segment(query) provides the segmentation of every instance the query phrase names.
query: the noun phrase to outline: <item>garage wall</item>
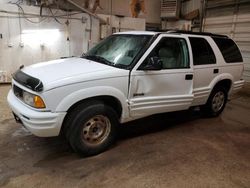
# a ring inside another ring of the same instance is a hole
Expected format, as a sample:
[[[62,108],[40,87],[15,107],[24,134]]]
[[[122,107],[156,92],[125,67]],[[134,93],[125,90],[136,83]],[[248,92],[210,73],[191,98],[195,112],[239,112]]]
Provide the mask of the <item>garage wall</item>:
[[[146,26],[146,22],[145,19],[140,18],[122,17],[113,16],[101,14],[98,14],[99,17],[107,21],[107,24],[103,25],[101,25],[101,39],[102,39],[108,36],[113,33],[120,32],[128,31],[132,31],[136,30],[137,31],[144,31]]]
[[[237,4],[235,0],[219,1],[213,1],[209,0],[206,6],[206,15],[204,19],[203,26],[203,30],[206,32],[210,32],[227,35],[235,40],[241,51],[244,61],[244,76],[243,74],[245,80],[250,81],[250,1],[245,1],[241,4]],[[239,2],[241,1],[236,1]]]
[[[102,8],[97,10],[97,13],[102,14],[110,14],[112,13],[112,15],[122,15],[127,17],[131,17],[130,4],[131,0],[100,0],[100,4]],[[155,23],[160,24],[161,20],[160,19],[160,1],[162,0],[144,0],[145,2],[146,14],[141,13],[138,18],[142,18],[146,19],[146,23]],[[112,2],[112,6],[111,4]],[[111,10],[112,7],[112,11]]]
[[[17,6],[8,4],[0,4],[0,78],[0,82],[6,81],[10,81],[12,73],[22,65],[26,66],[32,64],[68,56],[78,56],[87,51],[88,47],[92,46],[99,41],[100,35],[99,20],[92,18],[92,33],[90,38],[90,26],[91,24],[89,15],[83,13],[74,15],[68,17],[69,23],[68,28],[65,22],[67,21],[67,17],[63,18],[58,18],[59,24],[53,17],[45,18],[40,18],[37,16],[27,16],[32,21],[41,23],[32,23],[23,18],[23,16],[19,19]],[[40,7],[22,6],[25,13],[40,15]],[[59,15],[66,15],[66,12],[55,10],[53,10],[54,14]],[[43,15],[49,15],[49,10],[43,9]],[[5,12],[2,11],[9,11]]]
[[[97,7],[96,12],[94,12],[98,14],[111,15],[121,15],[127,17],[132,17],[130,6],[132,0],[100,0],[100,7]],[[159,24],[161,23],[160,16],[160,4],[161,0],[144,0],[145,4],[146,13],[141,13],[139,14],[139,18],[141,18],[146,19],[146,23],[153,24]],[[86,1],[82,0],[73,0],[75,3],[84,8],[85,2]],[[88,0],[89,4],[89,7],[92,8],[94,4],[95,0]]]
[[[191,21],[187,20],[180,20],[176,21],[168,20],[163,20],[162,23],[162,29],[165,30],[171,29],[184,30],[191,30],[191,25],[192,25]]]
[[[180,18],[179,20],[169,19],[165,19],[161,21],[162,27],[163,30],[170,29],[188,30],[191,30],[192,28],[192,22],[191,20],[187,20],[183,19],[184,15],[185,15],[195,10],[199,9],[200,12],[201,10],[201,4],[203,0],[192,0],[188,1],[182,1],[181,3]],[[199,29],[200,28],[197,28],[197,32]]]
[[[189,1],[182,1],[181,12],[182,16],[183,15],[187,14],[194,10],[202,8],[201,7],[201,3],[203,3],[203,0],[193,0]]]

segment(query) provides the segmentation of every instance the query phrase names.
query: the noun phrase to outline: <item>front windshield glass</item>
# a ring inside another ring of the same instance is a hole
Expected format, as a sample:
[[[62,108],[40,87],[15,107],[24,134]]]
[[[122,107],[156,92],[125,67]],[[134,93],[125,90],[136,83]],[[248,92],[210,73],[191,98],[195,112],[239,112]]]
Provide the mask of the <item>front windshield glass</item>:
[[[121,34],[123,35],[113,35],[107,38],[98,44],[89,51],[82,57],[84,58],[96,61],[102,63],[121,68],[126,68],[131,64],[133,60],[140,51],[146,44],[149,41],[152,36],[148,35],[127,35]]]

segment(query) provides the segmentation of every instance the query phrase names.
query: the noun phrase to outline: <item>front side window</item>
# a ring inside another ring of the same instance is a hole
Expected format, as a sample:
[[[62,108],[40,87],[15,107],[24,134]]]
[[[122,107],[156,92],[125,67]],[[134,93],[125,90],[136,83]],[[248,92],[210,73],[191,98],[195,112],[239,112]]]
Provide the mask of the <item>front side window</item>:
[[[208,42],[203,38],[193,37],[189,37],[192,49],[194,65],[201,65],[214,64],[216,63],[216,59],[213,51]]]
[[[96,61],[102,63],[121,68],[127,68],[132,62],[137,55],[152,37],[151,35],[126,35],[123,34],[119,35],[113,35],[107,38],[103,41],[98,44],[94,47],[85,55],[82,57],[84,58]]]
[[[160,41],[145,60],[142,65],[142,67],[144,67],[149,63],[151,58],[155,58],[159,59],[162,63],[162,69],[174,69],[189,68],[189,57],[187,45],[185,39],[181,38],[163,37]]]
[[[227,63],[232,63],[243,62],[243,60],[239,49],[232,39],[227,38],[213,37],[212,37],[215,42],[220,50],[224,58]]]

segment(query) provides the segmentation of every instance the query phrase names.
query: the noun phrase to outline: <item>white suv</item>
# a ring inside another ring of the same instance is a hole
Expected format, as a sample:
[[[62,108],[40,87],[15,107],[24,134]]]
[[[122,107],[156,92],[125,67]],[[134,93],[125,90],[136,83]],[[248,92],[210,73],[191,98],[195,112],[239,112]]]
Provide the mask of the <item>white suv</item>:
[[[118,124],[126,122],[154,114],[188,109],[194,106],[200,106],[202,111],[211,116],[217,116],[222,112],[229,96],[241,88],[245,82],[241,79],[243,68],[243,62],[241,54],[234,41],[226,36],[207,33],[198,33],[179,31],[169,31],[167,32],[125,32],[112,35],[101,42],[80,58],[67,58],[20,68],[13,76],[12,87],[8,95],[8,101],[16,120],[22,123],[29,131],[38,136],[45,137],[56,136],[62,133],[76,152],[85,156],[97,154],[105,150],[114,142]]]

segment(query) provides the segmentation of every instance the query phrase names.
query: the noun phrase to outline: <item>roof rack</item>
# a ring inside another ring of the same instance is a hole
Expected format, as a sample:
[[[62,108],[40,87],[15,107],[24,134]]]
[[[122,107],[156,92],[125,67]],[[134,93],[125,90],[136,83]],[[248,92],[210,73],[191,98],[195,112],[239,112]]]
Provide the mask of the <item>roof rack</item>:
[[[215,34],[207,32],[197,32],[182,30],[159,30],[155,32],[159,32],[174,33],[184,34],[199,35],[207,36],[216,37],[220,37],[227,38],[229,37],[225,35]]]

